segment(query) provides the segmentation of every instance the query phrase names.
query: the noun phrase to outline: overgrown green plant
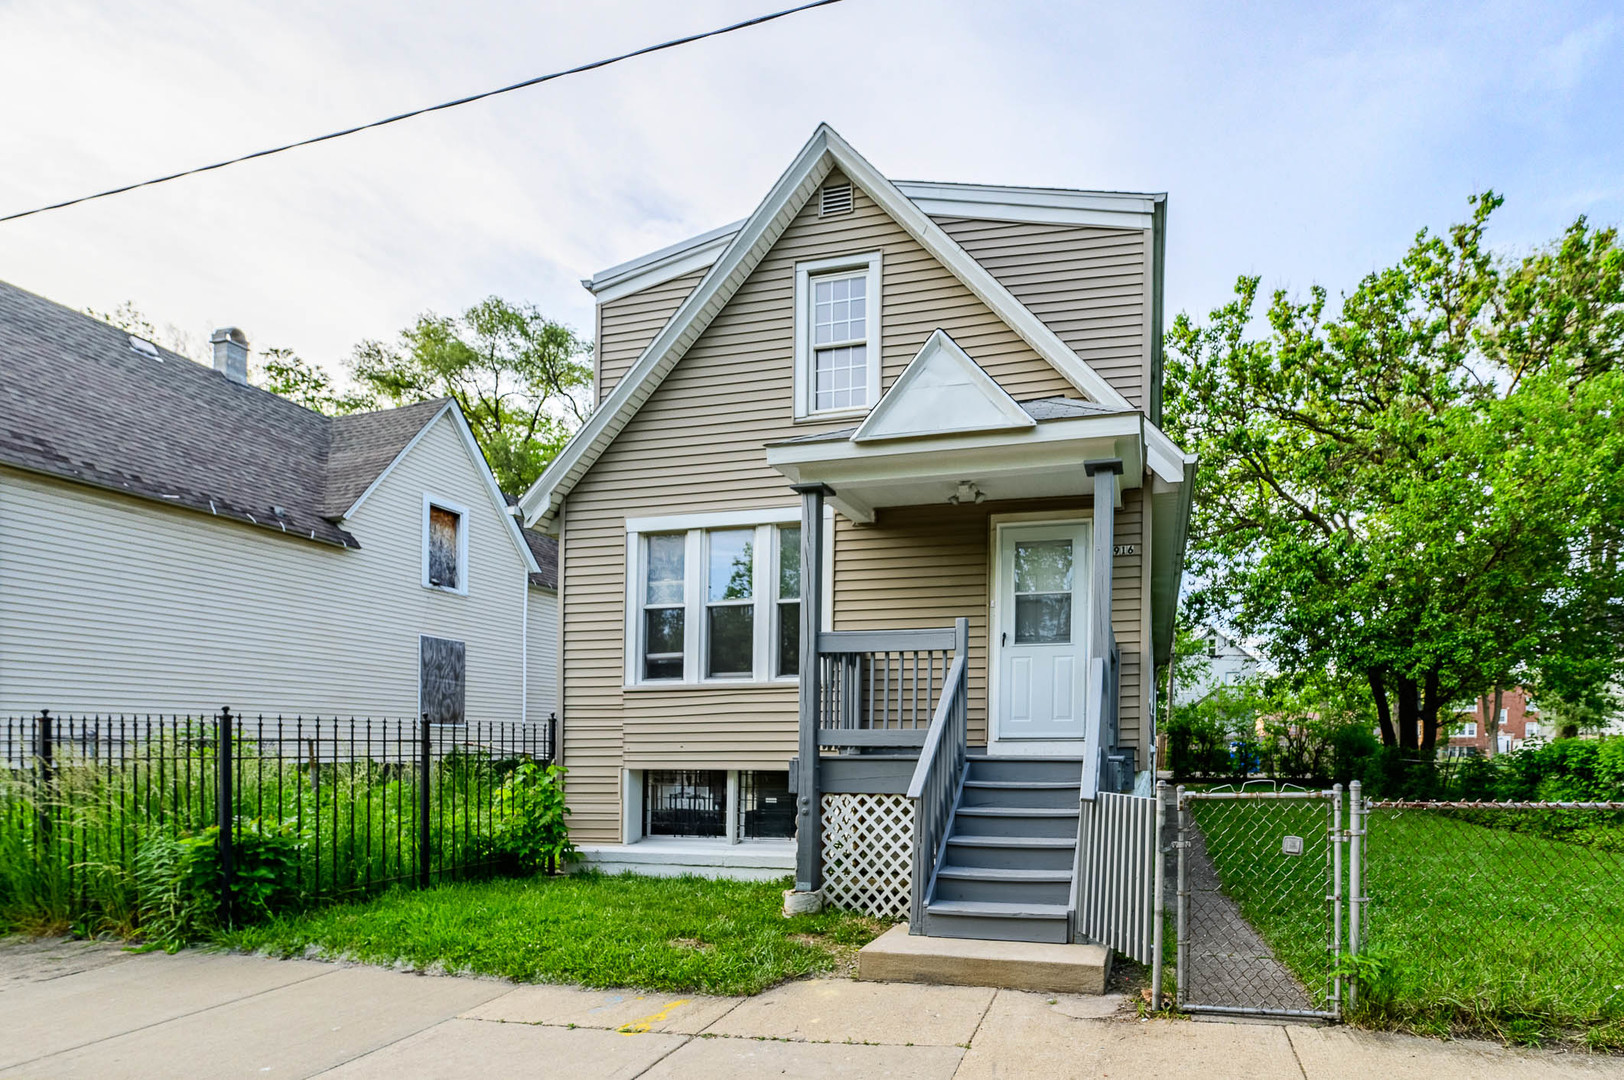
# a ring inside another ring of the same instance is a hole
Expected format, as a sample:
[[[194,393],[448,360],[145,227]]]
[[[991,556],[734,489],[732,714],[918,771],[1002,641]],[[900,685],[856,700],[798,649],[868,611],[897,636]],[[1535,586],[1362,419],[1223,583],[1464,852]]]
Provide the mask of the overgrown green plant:
[[[523,872],[557,868],[572,858],[576,850],[569,837],[566,818],[570,811],[565,802],[563,779],[567,770],[561,766],[526,762],[519,764],[493,794],[493,816],[499,823],[491,839],[491,853],[506,869]]]

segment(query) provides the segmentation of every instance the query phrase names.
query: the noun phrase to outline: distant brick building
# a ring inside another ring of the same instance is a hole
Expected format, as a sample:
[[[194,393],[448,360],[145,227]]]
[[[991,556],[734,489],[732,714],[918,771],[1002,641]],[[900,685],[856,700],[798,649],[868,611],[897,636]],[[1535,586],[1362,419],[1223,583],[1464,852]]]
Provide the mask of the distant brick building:
[[[1497,752],[1504,753],[1517,749],[1529,738],[1550,738],[1555,734],[1522,688],[1510,688],[1502,694],[1497,732]],[[1492,693],[1477,701],[1472,712],[1461,714],[1448,742],[1449,747],[1475,748],[1481,753],[1487,753],[1489,743],[1488,710],[1493,710],[1494,700]]]

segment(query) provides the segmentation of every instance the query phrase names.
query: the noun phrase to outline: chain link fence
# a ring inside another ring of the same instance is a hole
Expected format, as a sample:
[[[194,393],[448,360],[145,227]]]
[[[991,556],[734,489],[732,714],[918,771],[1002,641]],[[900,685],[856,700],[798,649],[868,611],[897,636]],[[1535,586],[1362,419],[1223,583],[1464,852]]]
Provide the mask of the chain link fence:
[[[1335,965],[1342,937],[1342,797],[1340,791],[1259,791],[1180,793],[1175,878],[1177,883],[1178,1003],[1184,1010],[1305,1017],[1336,1017],[1341,1003]]]
[[[1597,1048],[1624,1050],[1624,803],[1571,803],[1367,802],[1366,890],[1369,900],[1360,972],[1361,1017],[1372,1022],[1441,1034],[1484,1033],[1524,1043],[1575,1037]]]

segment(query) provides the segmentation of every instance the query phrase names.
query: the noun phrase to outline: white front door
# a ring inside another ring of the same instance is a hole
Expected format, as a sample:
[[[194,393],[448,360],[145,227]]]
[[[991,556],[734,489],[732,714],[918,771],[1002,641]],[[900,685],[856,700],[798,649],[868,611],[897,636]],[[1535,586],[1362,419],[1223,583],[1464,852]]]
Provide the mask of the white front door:
[[[1085,685],[1089,607],[1090,522],[1083,520],[1048,524],[1003,524],[996,526],[997,550],[990,656],[994,686],[991,736],[996,752],[1061,752],[1065,742],[1084,738]],[[1062,742],[1060,747],[1040,744]]]

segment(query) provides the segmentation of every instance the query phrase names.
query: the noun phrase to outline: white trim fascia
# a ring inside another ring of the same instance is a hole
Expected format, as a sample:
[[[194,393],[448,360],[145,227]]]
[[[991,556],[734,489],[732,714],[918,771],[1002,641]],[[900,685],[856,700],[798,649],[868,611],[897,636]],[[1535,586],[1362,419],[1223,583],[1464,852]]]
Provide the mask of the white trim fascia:
[[[1180,484],[1184,482],[1186,464],[1195,462],[1195,457],[1184,452],[1163,432],[1145,416],[1142,420],[1143,438],[1147,464],[1157,477],[1170,484]]]
[[[1037,422],[941,328],[937,328],[850,438],[854,442],[876,441],[959,433],[1034,428]],[[870,430],[879,428],[889,413],[895,409],[928,364],[939,354],[948,356],[997,409],[1004,422],[999,424],[978,423],[967,427],[955,427],[948,423],[932,429],[879,435],[872,434]]]
[[[736,221],[601,271],[589,279],[583,279],[581,285],[596,296],[599,303],[605,303],[711,265],[742,227],[744,221]]]
[[[402,449],[343,513],[339,521],[349,520],[398,465],[424,437],[433,424],[449,410],[455,406],[455,401],[447,400],[444,405],[425,422]]]
[[[1141,413],[1108,414],[1049,421],[1015,432],[976,432],[935,436],[890,443],[857,443],[847,439],[836,439],[780,442],[766,445],[767,464],[782,471],[788,466],[831,463],[891,462],[906,458],[926,459],[937,453],[965,450],[992,450],[1018,446],[1024,451],[1082,440],[1117,439],[1140,436]],[[1123,483],[1132,486],[1142,478],[1124,474]],[[875,479],[897,471],[894,467],[876,472]]]
[[[1165,194],[1085,191],[1065,189],[898,180],[895,187],[933,217],[952,217],[1040,224],[1078,225],[1140,230],[1153,228],[1154,207],[1165,201]],[[602,303],[621,298],[710,265],[744,224],[740,221],[714,229],[601,271],[580,283]]]
[[[881,252],[872,251],[799,262],[794,266],[794,333],[795,337],[794,398],[794,416],[797,421],[824,421],[845,416],[862,417],[880,400],[881,370],[883,363],[881,320],[883,301],[883,257]],[[814,408],[814,396],[812,324],[809,314],[811,302],[811,279],[815,276],[862,268],[866,274],[865,298],[866,402],[863,406],[820,410]]]
[[[469,536],[471,525],[471,515],[468,509],[457,502],[439,497],[427,491],[422,496],[421,586],[425,589],[462,596],[468,595],[470,571],[468,562]],[[458,587],[452,588],[430,584],[429,550],[430,544],[430,510],[436,507],[458,515],[457,557],[458,565]]]
[[[1131,412],[1132,406],[993,276],[826,124],[821,125],[709,271],[606,399],[521,500],[527,523],[533,525],[580,479],[765,256],[824,178],[837,167],[1060,373],[1093,401]]]
[[[782,507],[629,518],[625,519],[625,531],[629,533],[670,532],[704,529],[799,523],[801,516],[799,505]]]

